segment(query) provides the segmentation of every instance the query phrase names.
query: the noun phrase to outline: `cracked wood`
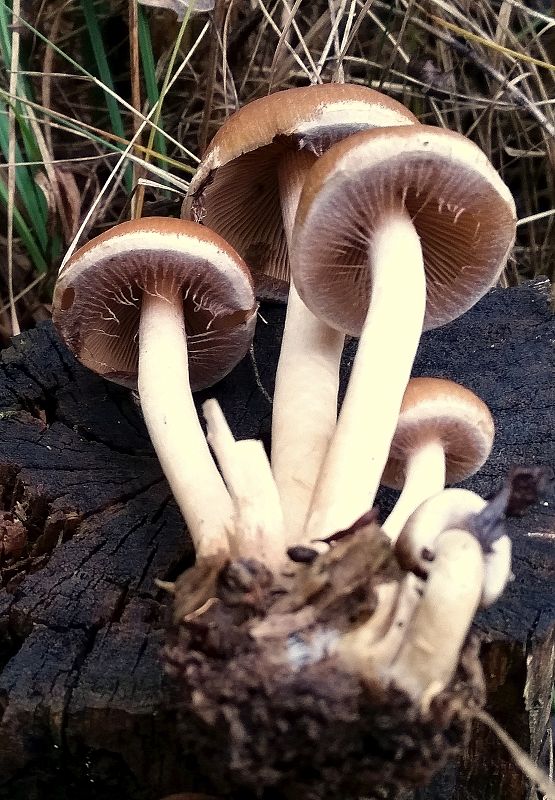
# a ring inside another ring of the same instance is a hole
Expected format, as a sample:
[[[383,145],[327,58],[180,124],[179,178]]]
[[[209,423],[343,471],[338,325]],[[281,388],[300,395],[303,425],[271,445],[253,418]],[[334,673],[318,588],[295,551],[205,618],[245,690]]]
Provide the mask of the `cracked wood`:
[[[193,561],[192,547],[151,448],[135,401],[127,392],[88,373],[71,358],[48,323],[21,336],[2,355],[0,367],[0,512],[24,530],[25,549],[0,553],[0,798],[60,797],[79,792],[81,798],[151,800],[195,787],[194,765],[176,746],[171,686],[160,671],[159,659],[169,607],[168,597],[155,586],[155,578],[171,580]],[[492,456],[481,472],[464,485],[487,496],[497,489],[511,463],[555,464],[553,369],[555,329],[544,283],[511,290],[494,290],[463,318],[423,337],[414,374],[444,376],[464,383],[490,404],[498,432]],[[479,617],[477,627],[483,637],[482,656],[489,682],[489,711],[533,757],[546,758],[555,633],[552,585],[555,569],[552,508],[540,505],[523,519],[509,523],[515,551],[514,580],[501,603]],[[476,727],[469,751],[417,797],[422,800],[451,796],[456,800],[530,799],[528,784],[488,732]],[[218,398],[237,438],[260,436],[267,444],[271,412],[248,358],[212,392],[203,392],[198,403],[214,394]],[[259,322],[254,351],[262,386],[271,392],[284,315],[283,307],[267,305]],[[355,351],[353,341],[346,348],[343,364],[343,385]],[[383,491],[378,500],[386,514],[395,496]]]

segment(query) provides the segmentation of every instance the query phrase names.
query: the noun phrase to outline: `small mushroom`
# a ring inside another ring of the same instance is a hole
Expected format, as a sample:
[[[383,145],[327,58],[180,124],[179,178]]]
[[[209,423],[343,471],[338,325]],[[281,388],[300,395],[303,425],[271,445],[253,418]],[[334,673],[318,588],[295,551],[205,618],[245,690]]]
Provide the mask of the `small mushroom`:
[[[426,583],[410,574],[400,583],[393,610],[387,603],[388,618],[384,627],[380,614],[380,637],[376,637],[375,615],[345,634],[337,644],[337,651],[343,664],[356,667],[371,686],[384,687],[393,684],[408,694],[414,702],[425,710],[431,699],[450,683],[459,662],[460,653],[479,603],[484,577],[484,563],[481,546],[472,534],[464,530],[453,529],[442,532],[435,542],[435,559],[429,567]]]
[[[427,575],[436,557],[438,539],[444,531],[457,528],[472,534],[482,544],[485,569],[480,605],[487,608],[499,598],[511,576],[511,541],[502,526],[497,532],[497,536],[483,543],[480,536],[479,523],[482,513],[489,506],[488,502],[472,491],[458,488],[444,490],[426,500],[410,515],[399,536],[395,545],[395,552],[401,566],[423,576]],[[496,521],[500,514],[496,512]]]
[[[393,510],[381,527],[394,543],[397,539],[409,516],[424,500],[442,490],[446,484],[459,482],[477,472],[490,455],[494,436],[494,424],[487,405],[470,390],[449,380],[437,378],[421,377],[409,380],[403,399],[395,433],[381,483],[391,488],[403,489]]]
[[[409,624],[398,654],[388,672],[389,679],[405,691],[423,707],[429,706],[429,702],[450,683],[459,662],[460,653],[477,610],[484,581],[484,565],[482,551],[479,543],[473,535],[464,530],[451,529],[442,533],[435,542],[435,557],[425,585],[423,595]]]
[[[346,84],[327,84],[286,90],[251,102],[229,118],[215,136],[190,186],[190,197],[185,201],[183,213],[203,222],[226,238],[245,259],[262,294],[276,285],[286,286],[290,283],[289,254],[292,230],[299,197],[306,174],[318,157],[334,143],[357,131],[370,128],[416,124],[416,118],[398,102],[366,87]],[[304,523],[315,481],[336,422],[339,364],[345,336],[309,313],[291,283],[286,320],[276,378],[272,420],[272,467],[282,500],[288,541],[297,543]]]
[[[107,378],[128,387],[138,387],[143,414],[155,450],[190,531],[198,557],[209,557],[228,550],[226,529],[232,516],[232,502],[210,453],[190,392],[211,385],[226,375],[247,352],[253,337],[257,309],[250,275],[243,261],[221,237],[195,223],[163,218],[149,218],[122,223],[81,247],[61,269],[54,293],[53,319],[67,345],[84,365]]]
[[[314,314],[343,333],[361,337],[346,395],[314,492],[306,528],[306,538],[321,538],[347,527],[371,507],[387,460],[403,397],[422,330],[443,325],[468,310],[497,281],[515,238],[515,209],[512,195],[482,151],[463,135],[437,128],[419,125],[362,132],[334,145],[311,169],[303,188],[296,219],[291,253],[293,279],[303,301]]]

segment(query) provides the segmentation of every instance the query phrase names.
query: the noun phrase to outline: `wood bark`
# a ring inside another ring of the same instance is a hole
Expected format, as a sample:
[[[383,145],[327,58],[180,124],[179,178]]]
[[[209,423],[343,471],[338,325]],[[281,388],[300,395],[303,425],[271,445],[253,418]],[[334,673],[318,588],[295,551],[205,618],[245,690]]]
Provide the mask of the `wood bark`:
[[[170,597],[156,587],[155,579],[172,580],[194,561],[192,547],[151,448],[136,402],[129,393],[92,375],[73,360],[49,323],[18,337],[0,358],[0,800],[57,798],[155,800],[174,792],[202,790],[194,765],[177,745],[171,687],[161,668],[159,656],[171,607]],[[550,311],[546,284],[540,282],[509,290],[494,290],[461,319],[423,337],[413,374],[445,376],[464,383],[489,403],[498,432],[492,456],[480,473],[464,484],[486,496],[498,489],[511,464],[555,464],[554,318]],[[488,686],[488,709],[526,751],[546,767],[551,754],[550,709],[555,643],[555,530],[551,500],[546,499],[522,519],[510,520],[515,578],[502,601],[477,619]],[[537,795],[493,736],[477,723],[468,750],[427,788],[416,792],[417,800],[498,800],[536,800]],[[258,382],[271,393],[284,315],[284,307],[267,305],[259,321],[255,349],[259,380],[248,358],[214,390],[199,397],[217,396],[237,438],[260,437],[268,443],[271,408]],[[357,345],[345,347],[343,386]],[[379,497],[384,516],[392,505],[394,493],[383,492]]]

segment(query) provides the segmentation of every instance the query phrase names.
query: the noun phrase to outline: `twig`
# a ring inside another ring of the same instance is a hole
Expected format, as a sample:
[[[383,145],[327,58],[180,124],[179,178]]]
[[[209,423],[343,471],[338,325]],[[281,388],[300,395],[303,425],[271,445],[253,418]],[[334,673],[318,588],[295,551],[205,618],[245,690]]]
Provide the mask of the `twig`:
[[[163,99],[164,94],[161,94],[159,99],[141,123],[136,134],[131,139],[128,145],[122,153],[114,167],[85,217],[64,258],[61,265],[61,269],[63,268],[73,253],[78,243],[83,232],[87,226],[99,203],[117,174],[120,167],[127,158],[133,158],[131,152],[137,135],[140,134],[155,113]],[[208,28],[209,23],[206,23],[195,43],[182,63],[168,83],[167,88],[168,90],[177,79],[189,61]],[[163,171],[149,164],[149,169],[155,173]]]
[[[137,0],[129,0],[128,14],[129,20],[130,77],[131,83],[131,102],[135,109],[141,110],[141,94],[139,60],[138,25],[138,17]],[[136,136],[136,142],[140,147],[141,143],[141,138],[139,130],[140,121],[137,115],[132,115],[132,128],[133,132]],[[143,174],[143,172],[134,161],[132,182],[133,186],[137,186]],[[134,193],[131,199],[131,215],[134,219],[137,203],[139,197]],[[138,153],[138,149],[134,151]]]
[[[207,145],[214,93],[217,75],[218,58],[218,54],[222,46],[222,37],[225,20],[225,8],[226,4],[225,0],[216,0],[215,7],[211,15],[212,34],[210,38],[209,52],[206,62],[206,69],[204,83],[204,105],[202,119],[198,139],[200,153],[204,154]]]
[[[544,795],[544,800],[555,800],[555,785],[541,769],[534,763],[530,757],[487,712],[480,709],[474,709],[470,712],[470,716],[480,721],[489,728],[506,748],[511,756],[515,764]]]
[[[462,56],[473,62],[479,69],[494,78],[507,92],[513,96],[516,105],[527,110],[536,120],[542,128],[551,138],[555,138],[555,127],[530,99],[526,95],[523,91],[513,84],[509,83],[508,78],[486,61],[481,58],[469,44],[460,42],[451,34],[413,15],[412,23],[423,30],[446,43]],[[391,13],[398,15],[403,13],[387,6]],[[378,5],[384,7],[381,1]]]
[[[13,227],[14,203],[16,184],[16,116],[15,103],[10,103],[9,108],[8,177],[7,228],[8,291],[10,310],[10,318],[12,335],[18,335],[20,331],[15,305],[13,286]],[[20,10],[20,0],[13,0],[13,9],[12,18],[13,22],[10,83],[10,94],[15,95],[17,92],[20,36],[18,22]]]

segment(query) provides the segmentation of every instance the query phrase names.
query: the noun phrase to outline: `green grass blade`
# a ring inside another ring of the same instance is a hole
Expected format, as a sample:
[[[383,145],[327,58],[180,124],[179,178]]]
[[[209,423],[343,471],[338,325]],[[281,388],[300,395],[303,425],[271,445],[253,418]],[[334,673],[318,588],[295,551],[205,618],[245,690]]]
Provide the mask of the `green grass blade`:
[[[48,239],[46,228],[46,220],[47,210],[44,198],[39,199],[38,192],[41,192],[36,185],[30,167],[18,166],[15,171],[16,188],[20,201],[25,209],[26,215],[35,228],[37,237],[43,250],[46,250]],[[0,148],[6,161],[8,157],[9,127],[6,104],[0,100],[0,111],[5,112],[0,114]],[[16,163],[26,160],[23,156],[19,145],[16,141]]]
[[[36,270],[42,274],[47,272],[48,267],[40,248],[35,240],[31,231],[18,209],[14,207],[13,212],[14,227],[24,244],[27,252]],[[7,188],[4,181],[0,179],[0,202],[7,206],[8,199]]]
[[[138,26],[139,44],[141,61],[148,101],[151,108],[158,102],[159,96],[159,92],[156,77],[156,71],[149,26],[148,21],[143,8],[139,5],[138,10]],[[156,151],[165,156],[167,153],[166,142],[164,138],[157,132],[154,139],[154,147]],[[163,127],[162,120],[160,120],[160,127]]]
[[[48,124],[45,120],[51,120],[60,126],[65,131],[74,132],[76,136],[87,139],[100,145],[111,152],[121,153],[122,147],[129,143],[125,138],[118,144],[113,139],[107,136],[103,137],[98,130],[96,132],[91,128],[76,121],[72,121],[65,115],[41,106],[36,103],[27,100],[28,105],[45,116],[44,124]],[[171,167],[178,171],[193,175],[195,171],[193,167],[168,156],[155,151],[151,152],[147,150],[145,154],[152,158],[159,159],[164,163],[162,168],[155,167],[149,164],[146,159],[136,158],[137,162],[148,170],[152,167],[152,171],[160,179],[185,191],[188,187],[182,180],[168,171],[166,167]],[[0,97],[9,101],[10,97],[5,91],[0,88]],[[36,165],[40,166],[43,161],[39,161]],[[0,111],[0,115],[8,113]],[[133,161],[133,155],[128,157]]]
[[[77,61],[73,58],[65,51],[59,47],[37,28],[30,24],[23,16],[19,16],[19,21],[23,27],[32,32],[33,36],[48,46],[59,56],[73,66],[78,73],[87,77],[98,86],[108,93],[113,92],[114,100],[119,104],[124,106],[129,112],[134,113],[135,109],[126,101],[114,92],[108,87],[103,87],[101,81],[87,70]],[[195,165],[199,163],[199,159],[187,150],[185,146],[181,144],[164,131],[160,129],[158,132],[163,138],[167,136],[172,143],[189,157],[195,161]],[[0,0],[0,8],[8,8],[4,0]],[[150,127],[155,127],[152,118],[149,123]],[[186,168],[190,172],[195,172],[194,168]]]
[[[36,226],[38,237],[44,249],[47,245],[47,206],[43,195],[33,179],[33,170],[17,168],[16,173],[16,186],[29,220]],[[19,142],[16,142],[16,161],[28,160],[26,161],[41,160],[41,154],[31,127],[21,115],[21,108],[18,102],[13,103],[17,126],[23,145],[26,158],[22,157]],[[5,6],[0,6],[0,55],[7,69],[11,69],[12,46],[9,25],[11,21],[11,15],[9,9]],[[7,120],[4,118],[0,124],[0,147],[6,160],[8,156],[8,148],[9,132]],[[29,83],[19,74],[17,78],[18,94],[25,98],[29,97]],[[4,104],[0,102],[0,111],[6,110]]]
[[[10,34],[10,29],[11,17],[9,9],[4,5],[0,5],[0,54],[7,70],[10,70],[12,49]],[[27,158],[27,160],[40,160],[40,150],[37,144],[30,125],[19,116],[18,122],[24,142]],[[33,95],[29,81],[24,76],[19,74],[17,77],[18,95],[23,98],[28,98],[33,99]],[[15,108],[16,116],[20,113],[17,102]]]
[[[82,0],[82,6],[89,37],[100,80],[114,93],[114,85],[95,9],[93,0]],[[113,131],[119,136],[124,137],[125,133],[123,121],[117,101],[110,93],[104,92],[106,105]],[[131,188],[131,174],[127,169],[125,182],[129,191]]]

